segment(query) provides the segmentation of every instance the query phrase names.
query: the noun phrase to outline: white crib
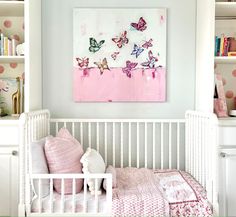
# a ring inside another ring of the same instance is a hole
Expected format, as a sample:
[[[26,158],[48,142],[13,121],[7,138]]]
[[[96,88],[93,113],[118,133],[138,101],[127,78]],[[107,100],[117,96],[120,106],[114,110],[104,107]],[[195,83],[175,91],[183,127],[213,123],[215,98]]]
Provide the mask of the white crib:
[[[180,169],[189,172],[207,191],[208,199],[213,205],[216,214],[218,210],[217,161],[218,148],[217,141],[217,120],[215,115],[192,111],[187,111],[185,119],[50,119],[50,114],[48,110],[43,110],[22,114],[20,119],[21,125],[20,160],[20,189],[19,216],[53,216],[57,215],[96,216],[111,216],[112,200],[112,184],[111,175],[107,174],[91,174],[87,175],[83,174],[33,174],[30,172],[29,157],[29,145],[32,141],[37,140],[48,135],[55,135],[61,127],[66,127],[71,133],[82,145],[84,149],[91,147],[97,150],[103,157],[107,165],[112,165],[115,167],[130,167],[160,169],[168,168],[171,169]],[[72,179],[74,184],[76,179],[84,179],[84,188],[82,198],[83,210],[79,212],[76,211],[75,192],[71,195],[71,210],[66,212],[65,209],[65,196],[62,188],[62,193],[60,196],[60,209],[56,212],[54,211],[53,196],[53,179],[61,179],[63,183],[68,177]],[[50,179],[49,212],[42,212],[42,199],[39,192],[39,198],[37,202],[38,212],[32,212],[32,189],[30,183],[35,179],[39,180],[39,190],[42,179]],[[99,178],[107,179],[107,188],[106,195],[102,199],[105,203],[106,209],[100,210],[100,196],[95,194],[93,200],[95,208],[91,213],[88,209],[88,200],[87,179],[92,178],[96,180]]]

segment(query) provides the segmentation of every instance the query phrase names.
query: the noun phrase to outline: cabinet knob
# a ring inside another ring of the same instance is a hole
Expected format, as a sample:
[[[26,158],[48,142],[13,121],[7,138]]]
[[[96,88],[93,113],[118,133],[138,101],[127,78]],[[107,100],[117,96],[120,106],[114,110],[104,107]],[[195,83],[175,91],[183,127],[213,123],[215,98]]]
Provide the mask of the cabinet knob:
[[[226,157],[226,153],[221,152],[220,155],[220,157],[225,158]]]
[[[15,156],[19,155],[18,154],[18,151],[14,150],[13,152],[12,150],[12,155]]]

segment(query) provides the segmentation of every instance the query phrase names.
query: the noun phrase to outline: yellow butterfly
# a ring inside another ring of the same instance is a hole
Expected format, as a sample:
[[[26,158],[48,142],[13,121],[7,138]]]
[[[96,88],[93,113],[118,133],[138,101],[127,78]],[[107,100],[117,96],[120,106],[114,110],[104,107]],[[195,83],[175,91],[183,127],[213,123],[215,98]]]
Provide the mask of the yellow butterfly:
[[[110,70],[109,66],[108,65],[107,60],[105,57],[100,64],[100,62],[94,62],[95,65],[97,65],[100,71],[101,76],[102,75],[105,69]]]

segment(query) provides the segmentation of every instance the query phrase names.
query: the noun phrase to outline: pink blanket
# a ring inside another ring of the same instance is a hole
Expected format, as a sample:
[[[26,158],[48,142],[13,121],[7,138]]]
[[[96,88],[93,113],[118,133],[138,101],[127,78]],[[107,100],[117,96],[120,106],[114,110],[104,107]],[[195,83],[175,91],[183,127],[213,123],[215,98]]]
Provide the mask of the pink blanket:
[[[190,175],[188,173],[176,170],[154,170],[131,168],[116,168],[117,188],[113,190],[113,208],[112,206],[113,216],[170,216],[174,217],[181,216],[213,216],[211,204],[207,200],[206,193],[202,186]]]
[[[127,168],[122,169],[118,168],[116,170],[117,188],[113,192],[113,199],[112,208],[114,216],[169,216],[169,206],[168,202],[165,198],[162,190],[158,184],[158,179],[154,176],[153,171],[145,169]]]

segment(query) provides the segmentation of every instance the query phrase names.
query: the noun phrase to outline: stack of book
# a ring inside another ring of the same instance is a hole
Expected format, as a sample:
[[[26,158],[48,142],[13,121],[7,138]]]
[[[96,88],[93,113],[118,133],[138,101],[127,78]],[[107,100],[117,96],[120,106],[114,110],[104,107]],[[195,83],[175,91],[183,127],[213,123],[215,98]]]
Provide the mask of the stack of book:
[[[236,56],[236,39],[233,37],[227,37],[224,35],[220,36],[222,37],[216,36],[215,37],[215,56]]]
[[[2,33],[0,35],[0,56],[15,56],[16,54],[16,46],[17,44],[15,39],[11,39],[6,36]]]

